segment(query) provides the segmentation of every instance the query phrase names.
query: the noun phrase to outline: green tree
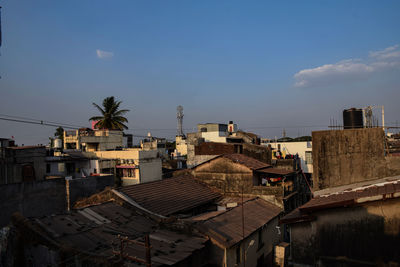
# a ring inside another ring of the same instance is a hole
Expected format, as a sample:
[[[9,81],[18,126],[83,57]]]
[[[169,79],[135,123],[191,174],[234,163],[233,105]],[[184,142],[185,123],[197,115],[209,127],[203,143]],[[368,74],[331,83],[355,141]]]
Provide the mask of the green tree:
[[[100,129],[119,130],[128,129],[128,127],[123,123],[127,123],[128,121],[123,115],[130,111],[126,109],[120,110],[119,111],[119,107],[122,101],[115,101],[114,96],[111,96],[104,99],[102,104],[103,108],[95,103],[92,104],[101,112],[101,116],[95,116],[90,118],[89,121],[98,121],[94,126]]]
[[[58,139],[59,139],[63,140],[64,138],[64,130],[61,126],[57,128],[54,134],[54,136]]]

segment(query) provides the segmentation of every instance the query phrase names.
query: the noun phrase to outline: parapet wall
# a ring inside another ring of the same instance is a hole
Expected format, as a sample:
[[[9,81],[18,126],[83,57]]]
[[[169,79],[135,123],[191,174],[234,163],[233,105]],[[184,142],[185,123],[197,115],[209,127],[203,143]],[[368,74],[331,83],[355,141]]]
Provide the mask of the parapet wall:
[[[312,132],[313,148],[313,181],[314,189],[316,190],[370,180],[391,176],[400,175],[400,156],[385,155],[385,138],[384,131],[380,128],[368,128],[364,129],[356,129],[323,131]]]
[[[26,217],[37,217],[66,211],[67,205],[66,181],[61,178],[48,180],[1,185],[0,186],[0,228],[9,223],[11,216],[14,212],[19,212]],[[114,178],[111,174],[106,176],[96,176],[71,180],[69,181],[70,191],[70,203],[71,207],[75,202],[81,198],[87,197],[104,189],[105,187],[114,185]]]

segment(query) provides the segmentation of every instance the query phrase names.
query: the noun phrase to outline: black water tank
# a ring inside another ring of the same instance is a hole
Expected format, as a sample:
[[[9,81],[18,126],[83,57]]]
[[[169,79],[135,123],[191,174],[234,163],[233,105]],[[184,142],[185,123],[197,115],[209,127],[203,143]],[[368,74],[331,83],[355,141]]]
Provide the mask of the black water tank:
[[[362,109],[350,108],[352,109],[347,109],[343,111],[343,119],[344,129],[348,129],[363,128],[363,113]]]

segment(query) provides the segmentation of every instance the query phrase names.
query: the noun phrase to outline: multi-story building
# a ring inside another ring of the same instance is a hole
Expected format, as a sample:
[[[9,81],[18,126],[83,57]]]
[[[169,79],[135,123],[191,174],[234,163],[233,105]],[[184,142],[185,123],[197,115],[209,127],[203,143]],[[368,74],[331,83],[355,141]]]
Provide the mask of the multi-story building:
[[[97,175],[101,173],[100,167],[99,160],[96,156],[89,152],[75,151],[58,152],[54,152],[50,149],[49,154],[46,158],[46,179],[71,177],[69,178],[82,178],[94,175]]]
[[[141,140],[140,145],[143,151],[144,149],[145,151],[152,150],[157,150],[161,156],[165,156],[167,155],[166,150],[166,140],[165,138],[161,138],[153,137],[149,134],[148,138]]]
[[[304,173],[311,174],[313,173],[312,149],[312,141],[287,142],[276,142],[273,140],[265,141],[261,143],[262,145],[269,146],[273,149],[272,158],[276,160],[277,156],[276,152],[280,152],[278,158],[286,158],[286,156],[297,156],[300,160],[301,164],[301,168]]]
[[[64,149],[76,149],[84,151],[101,151],[119,148],[123,148],[123,138],[124,140],[123,132],[118,130],[98,130],[100,129],[93,130],[89,128],[82,128],[78,130],[68,131],[64,131]]]
[[[99,167],[102,173],[115,173],[118,180],[120,180],[122,186],[149,182],[163,179],[162,178],[162,162],[157,150],[147,150],[147,151],[137,148],[107,151],[97,151],[91,152],[100,160]]]

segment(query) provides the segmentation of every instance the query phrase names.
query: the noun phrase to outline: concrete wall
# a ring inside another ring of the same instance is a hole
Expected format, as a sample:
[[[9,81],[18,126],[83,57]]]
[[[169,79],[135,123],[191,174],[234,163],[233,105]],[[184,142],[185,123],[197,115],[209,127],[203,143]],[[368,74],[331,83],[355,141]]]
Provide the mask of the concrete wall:
[[[202,139],[203,137],[206,142],[216,142],[225,143],[226,141],[227,133],[225,132],[202,132],[201,135]]]
[[[55,179],[51,180],[48,180],[32,182],[19,183],[4,185],[0,185],[0,209],[1,213],[0,220],[0,226],[5,226],[9,222],[11,215],[15,212],[20,212],[25,216],[41,216],[53,213],[65,211],[66,205],[65,180],[61,179]]]
[[[318,261],[327,264],[325,266],[338,266],[337,256],[351,259],[383,265],[383,263],[395,262],[400,265],[400,255],[399,251],[400,245],[400,198],[373,202],[356,207],[331,209],[311,214],[316,217],[316,220],[309,222],[290,224],[291,240],[291,250],[293,261],[297,263],[310,264],[314,265]],[[349,264],[340,266],[353,266],[350,263]]]
[[[160,158],[154,158],[156,159],[146,160],[140,160],[139,168],[140,182],[140,183],[144,183],[154,181],[161,180],[162,178],[162,162]]]
[[[66,195],[66,180],[61,179],[55,179],[39,181],[0,185],[0,228],[8,224],[11,216],[15,212],[19,212],[26,217],[37,217],[65,211],[67,206]],[[91,177],[80,179],[75,179],[70,181],[70,193],[71,205],[80,198],[86,197],[104,189],[105,187],[114,185],[114,176],[99,176],[97,177]]]
[[[400,175],[400,157],[391,155],[385,156],[385,139],[383,130],[380,128],[367,128],[365,129],[333,130],[334,131],[320,131],[312,133],[313,145],[313,185],[316,190],[358,182],[392,176]]]
[[[34,169],[34,180],[38,181],[45,179],[46,164],[45,166],[46,148],[44,147],[21,147],[17,148],[1,148],[0,163],[0,184],[15,183],[24,182],[23,171],[24,166],[32,166]]]
[[[114,187],[114,175],[103,175],[101,176],[92,176],[87,178],[75,179],[69,181],[70,191],[70,198],[71,206],[79,199],[88,197],[103,190],[107,187]]]
[[[240,164],[234,163],[228,159],[222,157],[203,164],[195,168],[192,173],[195,177],[211,186],[215,187],[225,193],[237,193],[242,192],[242,185],[245,193],[251,193],[251,189],[253,186],[253,174],[252,170]]]
[[[245,143],[246,144],[242,144],[243,148],[243,154],[250,157],[254,158],[260,161],[264,162],[268,164],[271,164],[272,152],[272,150],[267,147],[262,146],[253,144],[249,144]]]

